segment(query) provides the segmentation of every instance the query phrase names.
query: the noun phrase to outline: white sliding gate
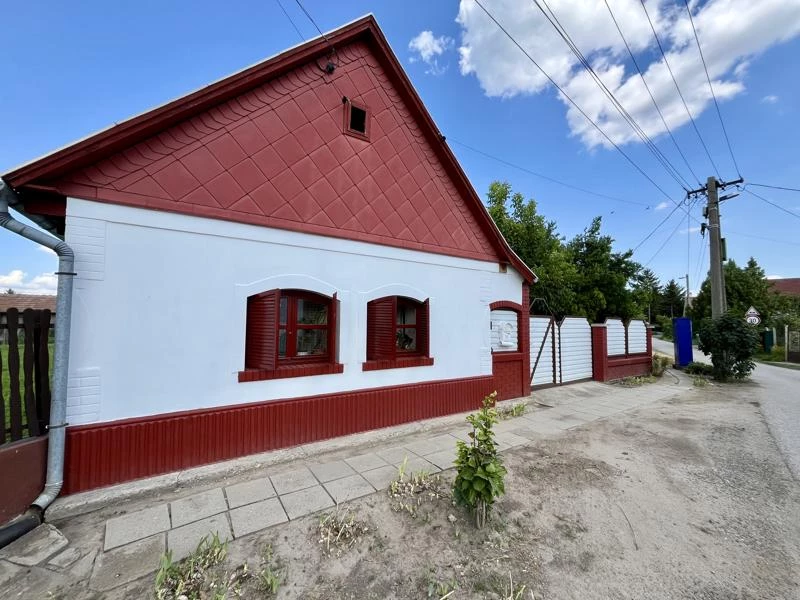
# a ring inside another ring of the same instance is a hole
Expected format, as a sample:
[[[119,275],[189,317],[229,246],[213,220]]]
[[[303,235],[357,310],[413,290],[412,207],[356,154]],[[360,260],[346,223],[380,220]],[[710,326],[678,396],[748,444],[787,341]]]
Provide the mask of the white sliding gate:
[[[558,325],[551,317],[543,317],[531,316],[530,323],[531,381],[533,386],[561,384],[592,378],[592,351],[591,326],[585,318],[567,317]]]

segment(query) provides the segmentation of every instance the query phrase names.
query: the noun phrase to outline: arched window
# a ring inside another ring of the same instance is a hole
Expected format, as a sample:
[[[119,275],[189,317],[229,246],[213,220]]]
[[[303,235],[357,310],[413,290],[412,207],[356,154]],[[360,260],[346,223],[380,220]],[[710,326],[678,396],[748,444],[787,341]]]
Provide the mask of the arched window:
[[[429,357],[429,301],[419,302],[410,298],[399,296],[390,296],[370,301],[367,306],[367,359],[366,370],[404,366],[422,366],[434,363]]]
[[[247,299],[247,321],[245,351],[245,370],[257,370],[262,372],[260,377],[239,379],[247,380],[341,372],[341,365],[336,365],[335,356],[336,342],[336,295],[331,298],[304,290],[271,290],[251,296]],[[336,369],[321,368],[301,369],[316,365],[335,365]]]

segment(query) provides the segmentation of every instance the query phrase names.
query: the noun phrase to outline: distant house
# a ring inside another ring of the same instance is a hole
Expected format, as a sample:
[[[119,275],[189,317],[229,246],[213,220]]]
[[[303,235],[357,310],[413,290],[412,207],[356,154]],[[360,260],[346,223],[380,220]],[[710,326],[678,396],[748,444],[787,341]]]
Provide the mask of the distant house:
[[[6,313],[8,309],[15,308],[21,312],[27,309],[41,310],[48,309],[55,315],[56,296],[52,295],[34,295],[13,293],[15,294],[0,294],[0,343],[8,343],[8,332],[6,328]],[[55,321],[54,317],[51,322]]]
[[[780,279],[771,279],[769,281],[774,291],[781,294],[794,297],[800,297],[800,278],[784,278]]]
[[[476,408],[483,396],[497,389],[503,399],[530,393],[529,285],[536,277],[508,246],[418,96],[371,15],[3,175],[24,203],[24,212],[45,219],[76,252],[67,414],[68,422],[64,492],[70,493],[263,451]]]

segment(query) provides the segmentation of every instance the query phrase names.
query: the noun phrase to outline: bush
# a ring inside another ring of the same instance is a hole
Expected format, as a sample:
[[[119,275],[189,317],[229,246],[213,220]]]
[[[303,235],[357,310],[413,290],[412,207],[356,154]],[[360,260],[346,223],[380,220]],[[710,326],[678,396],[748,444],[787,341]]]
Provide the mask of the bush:
[[[672,361],[670,357],[666,355],[662,354],[654,353],[652,359],[652,365],[651,372],[653,376],[657,377],[661,377],[669,366]]]
[[[759,353],[757,357],[761,360],[769,362],[781,362],[785,360],[785,350],[783,346],[776,345],[772,347],[770,354],[764,353]]]
[[[759,335],[755,327],[748,324],[740,317],[729,312],[716,319],[706,319],[701,323],[698,334],[699,340],[699,350],[712,356],[713,376],[717,381],[726,381],[730,379],[735,379],[739,380],[747,378],[755,367],[753,359],[760,345]]]
[[[473,429],[469,434],[470,441],[469,445],[461,440],[457,441],[457,457],[455,463],[457,475],[453,485],[453,495],[456,502],[476,510],[476,523],[478,528],[483,528],[488,511],[496,498],[504,494],[504,479],[506,472],[499,455],[492,428],[498,420],[497,412],[494,407],[497,393],[493,393],[483,399],[483,406],[478,412],[467,417],[467,421],[472,425]]]
[[[690,375],[713,376],[713,369],[712,365],[696,362],[690,362],[685,368],[685,372]]]
[[[662,337],[663,339],[671,341],[673,340],[673,329],[672,318],[665,316],[661,315],[656,317],[656,325],[660,328]]]

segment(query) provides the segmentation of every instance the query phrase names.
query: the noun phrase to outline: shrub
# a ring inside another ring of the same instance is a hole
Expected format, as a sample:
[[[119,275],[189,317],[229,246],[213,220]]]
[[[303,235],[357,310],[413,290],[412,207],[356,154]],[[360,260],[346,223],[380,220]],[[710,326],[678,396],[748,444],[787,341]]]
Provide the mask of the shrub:
[[[656,322],[661,331],[662,338],[666,340],[673,341],[673,329],[672,318],[665,316],[661,315],[656,317]]]
[[[699,340],[698,349],[707,354],[711,354],[714,378],[720,381],[726,381],[730,379],[746,379],[755,367],[753,358],[759,346],[759,335],[755,328],[745,322],[742,318],[731,313],[727,313],[715,320],[707,319],[701,323],[698,334]]]
[[[761,360],[771,362],[781,362],[785,360],[785,347],[776,345],[771,348],[771,352],[769,354],[765,353],[759,353],[757,357]]]
[[[653,376],[657,377],[661,377],[672,362],[670,357],[666,355],[662,354],[654,353],[652,359],[652,363],[651,372]]]
[[[467,421],[472,425],[473,429],[469,434],[470,444],[458,440],[457,445],[457,457],[455,463],[457,475],[453,485],[453,495],[456,502],[476,511],[476,526],[481,529],[485,522],[488,511],[496,498],[504,494],[504,478],[506,473],[494,439],[493,425],[498,421],[497,412],[494,408],[497,392],[493,393],[483,399],[483,406],[478,412],[467,417]]]
[[[711,376],[713,375],[713,369],[712,365],[696,362],[690,362],[685,368],[685,372],[690,375]]]

